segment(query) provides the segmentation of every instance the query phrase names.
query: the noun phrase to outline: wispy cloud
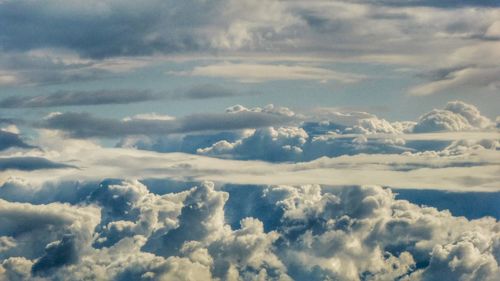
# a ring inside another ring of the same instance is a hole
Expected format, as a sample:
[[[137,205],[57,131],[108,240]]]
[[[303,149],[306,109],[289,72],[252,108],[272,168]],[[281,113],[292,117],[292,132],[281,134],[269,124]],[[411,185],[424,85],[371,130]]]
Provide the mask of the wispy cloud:
[[[242,92],[223,87],[216,84],[198,84],[186,90],[180,89],[167,92],[154,92],[150,90],[124,89],[107,89],[88,91],[61,90],[49,94],[32,96],[13,96],[4,98],[0,100],[0,108],[7,108],[11,109],[18,108],[31,108],[52,107],[75,106],[109,105],[112,104],[129,104],[160,100],[168,100],[172,101],[179,100],[197,100],[223,98],[256,95],[260,93],[251,91]]]
[[[457,70],[451,72],[441,79],[422,84],[411,88],[408,92],[412,95],[419,96],[423,96],[447,92],[451,92],[459,90],[467,90],[476,91],[479,89],[486,89],[492,91],[498,91],[500,88],[500,67],[468,67],[466,68]]]
[[[61,91],[46,95],[30,96],[14,96],[5,98],[0,101],[0,107],[5,108],[25,108],[46,107],[69,106],[102,105],[105,104],[125,104],[149,101],[161,98],[160,96],[146,90],[109,90],[87,91]]]
[[[171,72],[172,74],[193,76],[220,77],[230,79],[234,79],[241,82],[248,83],[257,83],[276,80],[309,80],[322,82],[335,81],[346,83],[354,83],[366,78],[364,75],[349,73],[335,71],[330,69],[310,66],[290,65],[258,64],[248,63],[222,63],[203,66],[197,66],[193,69],[189,71]]]

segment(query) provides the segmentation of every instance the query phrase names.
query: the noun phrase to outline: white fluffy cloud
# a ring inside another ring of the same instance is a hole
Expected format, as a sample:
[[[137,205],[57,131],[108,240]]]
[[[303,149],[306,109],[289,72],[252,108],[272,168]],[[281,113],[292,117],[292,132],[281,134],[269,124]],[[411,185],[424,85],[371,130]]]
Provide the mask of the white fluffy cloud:
[[[232,143],[223,140],[215,143],[211,146],[206,148],[198,149],[197,153],[205,155],[209,155],[228,156],[235,155],[239,158],[246,159],[263,159],[271,161],[284,161],[297,160],[301,159],[302,149],[306,142],[309,136],[302,128],[294,127],[282,127],[278,128],[268,127],[270,128],[257,129],[252,135]]]
[[[443,110],[436,109],[420,117],[419,121],[414,127],[413,131],[418,133],[422,132],[445,131],[459,131],[483,129],[493,125],[491,121],[486,117],[482,116],[479,111],[475,106],[458,101],[454,101],[448,103]]]
[[[1,226],[0,234],[3,246],[0,256],[4,263],[9,264],[9,258],[22,257],[31,259],[33,263],[31,270],[35,275],[43,274],[55,267],[78,262],[80,256],[92,250],[90,245],[92,240],[95,226],[100,222],[100,210],[93,206],[81,207],[55,203],[44,205],[34,205],[27,203],[19,203],[0,200]]]
[[[300,126],[272,127],[256,130],[252,133],[243,135],[238,139],[229,140],[225,139],[219,140],[206,147],[200,147],[195,151],[199,154],[226,158],[245,159],[259,159],[269,161],[307,161],[325,156],[329,157],[364,153],[375,154],[396,154],[410,152],[440,151],[451,145],[452,139],[445,145],[443,140],[415,140],[411,140],[412,133],[422,133],[446,131],[477,131],[482,130],[495,132],[494,125],[491,120],[481,114],[475,106],[459,101],[451,101],[441,110],[436,109],[420,117],[418,122],[407,121],[391,122],[363,112],[344,113],[328,111],[324,109],[319,110],[313,118],[322,121],[305,121]],[[236,112],[250,110],[240,106],[234,106],[227,110]],[[488,140],[492,142],[498,141],[498,137]]]
[[[449,213],[437,211],[431,208],[420,208],[405,201],[395,201],[390,191],[371,186],[360,188],[347,188],[339,192],[321,194],[319,186],[303,186],[299,188],[285,187],[270,188],[266,195],[276,201],[284,209],[282,229],[293,243],[284,250],[287,261],[299,268],[317,275],[319,279],[358,280],[362,274],[370,280],[384,280],[405,277],[414,280],[440,280],[438,275],[431,274],[433,270],[442,270],[443,276],[448,269],[458,279],[472,277],[472,280],[495,280],[500,272],[494,252],[489,246],[496,241],[498,233],[498,224],[489,219],[471,222],[466,222],[461,218],[453,218]],[[472,241],[462,253],[460,249],[452,249],[463,240],[465,235],[467,240]],[[448,264],[445,260],[440,264],[439,259],[455,260],[456,254],[461,259]],[[430,261],[429,266],[417,265]]]
[[[0,280],[46,280],[296,280],[300,279],[315,280],[333,279],[340,280],[384,280],[399,278],[403,280],[439,280],[440,276],[452,276],[458,280],[495,280],[499,277],[500,228],[498,222],[491,218],[470,221],[462,217],[453,217],[449,212],[418,206],[402,200],[395,200],[392,191],[377,186],[351,187],[328,189],[317,185],[252,187],[261,190],[261,200],[272,207],[272,214],[280,224],[267,226],[275,229],[265,231],[266,225],[258,218],[247,217],[241,220],[239,228],[234,229],[226,223],[227,201],[233,193],[217,190],[210,181],[177,193],[155,194],[138,181],[129,180],[95,185],[92,195],[75,205],[61,204],[35,205],[2,201],[2,226]],[[240,207],[250,207],[259,202],[241,202]],[[28,218],[34,222],[29,228],[26,222]],[[38,246],[28,248],[27,243]]]

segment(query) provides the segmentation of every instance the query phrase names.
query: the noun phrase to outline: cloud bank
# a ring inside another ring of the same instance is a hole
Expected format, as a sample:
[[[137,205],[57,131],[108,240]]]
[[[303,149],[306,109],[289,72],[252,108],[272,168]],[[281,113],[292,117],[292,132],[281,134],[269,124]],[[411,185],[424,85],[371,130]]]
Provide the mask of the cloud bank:
[[[241,113],[245,112],[270,113],[296,118],[297,125],[253,127],[248,127],[244,130],[223,130],[215,133],[197,134],[181,134],[175,137],[167,135],[159,136],[131,136],[123,139],[118,146],[163,152],[184,152],[223,158],[247,160],[262,160],[274,162],[293,162],[310,161],[324,156],[333,157],[344,155],[371,154],[391,154],[433,152],[439,153],[449,151],[454,141],[461,141],[485,144],[484,148],[496,150],[499,138],[493,121],[482,115],[475,106],[459,101],[452,101],[447,103],[443,109],[435,109],[419,117],[417,121],[402,121],[392,122],[365,112],[341,112],[325,109],[319,109],[308,115],[296,113],[288,109],[271,106],[260,108],[248,108],[238,105],[225,109],[229,113]]]
[[[272,186],[259,188],[257,193],[277,224],[265,224],[259,219],[257,202],[242,201],[246,209],[258,215],[241,219],[239,227],[232,227],[226,223],[227,203],[233,193],[219,190],[209,181],[181,192],[160,194],[151,193],[145,185],[135,180],[102,183],[94,186],[93,191],[78,204],[72,205],[57,203],[41,205],[3,201],[0,208],[2,225],[0,254],[3,258],[0,268],[0,276],[6,280],[71,280],[75,279],[114,280],[251,280],[295,280],[299,279],[316,280],[332,279],[341,280],[436,280],[446,275],[458,279],[483,280],[495,280],[499,277],[498,254],[498,223],[492,217],[469,221],[462,217],[454,217],[448,212],[415,205],[403,200],[395,200],[391,191],[377,186],[347,187],[331,190],[316,185],[294,186]],[[29,228],[24,227],[26,220],[34,221]],[[45,235],[50,228],[50,235]]]

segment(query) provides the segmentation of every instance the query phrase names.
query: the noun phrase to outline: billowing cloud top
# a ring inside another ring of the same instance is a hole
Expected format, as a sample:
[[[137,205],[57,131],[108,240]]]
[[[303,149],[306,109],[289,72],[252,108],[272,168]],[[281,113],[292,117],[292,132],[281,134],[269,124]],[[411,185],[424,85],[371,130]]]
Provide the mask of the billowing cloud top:
[[[472,221],[427,207],[419,207],[403,200],[395,200],[391,191],[377,186],[349,187],[328,191],[316,185],[294,186],[250,187],[257,196],[255,202],[244,200],[238,203],[238,210],[231,210],[234,217],[226,217],[233,196],[237,196],[242,187],[227,191],[215,189],[213,183],[207,182],[178,193],[154,194],[138,181],[113,182],[104,182],[89,189],[87,195],[82,194],[77,205],[55,203],[40,205],[0,201],[1,228],[0,275],[4,280],[73,280],[72,278],[102,280],[249,280],[257,276],[263,280],[322,280],[326,279],[349,280],[364,280],[365,276],[382,280],[401,278],[408,280],[435,280],[452,276],[456,279],[485,280],[496,280],[500,273],[498,265],[499,235],[498,224],[492,217]],[[229,225],[228,220],[237,220],[248,213],[255,217],[241,218],[238,228]],[[246,214],[237,211],[246,210]]]

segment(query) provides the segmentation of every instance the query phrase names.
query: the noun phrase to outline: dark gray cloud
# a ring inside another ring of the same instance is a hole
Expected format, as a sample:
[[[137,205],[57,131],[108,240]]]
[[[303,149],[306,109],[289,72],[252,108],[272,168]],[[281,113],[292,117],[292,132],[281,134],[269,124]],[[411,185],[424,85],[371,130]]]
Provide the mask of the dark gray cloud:
[[[55,0],[37,1],[19,0],[17,1],[3,1],[0,7],[0,26],[2,26],[2,35],[0,39],[0,47],[5,50],[25,51],[43,48],[63,48],[75,51],[84,57],[97,58],[97,59],[116,56],[127,56],[148,55],[159,53],[187,52],[212,50],[219,31],[225,32],[228,25],[235,19],[242,18],[244,23],[249,14],[256,23],[252,13],[253,5],[246,5],[247,9],[231,9],[232,2],[225,0],[199,1],[194,0],[184,1],[167,1],[153,0],[139,5],[133,1],[102,1],[97,5],[85,5],[79,2],[61,3]],[[382,6],[427,6],[443,8],[454,8],[467,6],[490,7],[499,7],[498,1],[492,0],[456,0],[437,1],[427,0],[389,0],[377,1],[369,0],[359,2]],[[308,17],[307,21],[315,26],[326,23],[318,18]],[[257,18],[262,14],[256,13]]]
[[[86,113],[75,113],[71,112],[54,115],[39,123],[38,126],[51,129],[56,129],[66,132],[72,136],[80,138],[97,137],[106,137],[111,138],[132,135],[157,135],[194,132],[211,131],[223,131],[250,128],[257,128],[289,123],[295,119],[291,117],[277,114],[260,112],[249,112],[227,113],[220,114],[214,113],[195,114],[173,120],[159,120],[131,119],[126,121],[114,119],[96,117]]]
[[[10,157],[8,158],[0,158],[0,171],[11,170],[11,169],[18,170],[28,171],[44,169],[52,169],[69,168],[73,168],[75,167],[70,165],[59,163],[53,162],[44,158],[38,157]]]
[[[452,67],[435,69],[417,74],[417,77],[433,81],[449,80],[454,78],[455,77],[457,72],[461,71],[468,68],[472,67],[474,66],[454,66]]]
[[[124,104],[140,102],[158,99],[160,95],[153,94],[152,92],[144,90],[100,90],[98,91],[59,91],[48,95],[28,96],[13,96],[0,100],[0,107],[5,108],[26,108],[43,107],[66,106],[70,106],[74,105],[78,106],[87,105],[114,104]]]
[[[104,1],[97,5],[86,5],[74,1],[61,6],[61,2],[49,0],[41,2],[23,1],[4,1],[0,7],[0,24],[2,28],[2,35],[0,39],[0,46],[6,50],[28,50],[40,48],[66,48],[76,51],[84,57],[99,58],[118,56],[148,55],[156,52],[169,53],[179,51],[190,51],[199,49],[204,43],[197,38],[195,29],[210,16],[210,11],[215,11],[220,1],[151,1],[139,5],[132,1]]]
[[[22,148],[33,148],[33,146],[27,144],[21,139],[19,135],[14,133],[1,130],[0,131],[0,151],[5,150],[9,148],[15,147]]]

